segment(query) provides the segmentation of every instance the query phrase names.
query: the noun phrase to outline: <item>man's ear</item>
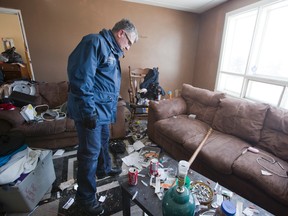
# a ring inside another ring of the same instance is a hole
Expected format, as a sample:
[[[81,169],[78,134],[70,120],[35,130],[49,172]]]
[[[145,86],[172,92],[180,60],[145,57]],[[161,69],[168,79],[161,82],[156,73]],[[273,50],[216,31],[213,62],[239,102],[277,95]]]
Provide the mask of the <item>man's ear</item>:
[[[116,34],[118,38],[124,37],[122,36],[125,34],[124,30],[119,30]]]

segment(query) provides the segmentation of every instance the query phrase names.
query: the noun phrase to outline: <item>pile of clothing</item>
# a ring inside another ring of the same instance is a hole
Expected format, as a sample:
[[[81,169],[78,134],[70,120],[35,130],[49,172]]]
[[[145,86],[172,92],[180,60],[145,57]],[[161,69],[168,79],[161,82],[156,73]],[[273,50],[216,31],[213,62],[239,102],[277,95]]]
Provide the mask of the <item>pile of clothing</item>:
[[[24,140],[25,140],[23,136],[19,134],[1,135],[0,138],[0,184],[1,186],[9,184],[9,186],[18,184],[32,171],[36,168],[38,161],[39,157],[41,156],[42,152],[41,150],[33,150],[29,148],[25,143],[24,145]]]

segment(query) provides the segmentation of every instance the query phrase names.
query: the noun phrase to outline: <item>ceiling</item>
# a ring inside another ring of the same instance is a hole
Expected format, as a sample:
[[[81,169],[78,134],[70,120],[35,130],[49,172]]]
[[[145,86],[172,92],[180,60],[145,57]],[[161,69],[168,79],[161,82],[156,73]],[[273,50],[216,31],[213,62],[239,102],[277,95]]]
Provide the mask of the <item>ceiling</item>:
[[[227,1],[229,0],[122,0],[124,1],[137,3],[150,5],[168,8],[178,10],[196,13],[201,13],[206,11],[210,9]]]

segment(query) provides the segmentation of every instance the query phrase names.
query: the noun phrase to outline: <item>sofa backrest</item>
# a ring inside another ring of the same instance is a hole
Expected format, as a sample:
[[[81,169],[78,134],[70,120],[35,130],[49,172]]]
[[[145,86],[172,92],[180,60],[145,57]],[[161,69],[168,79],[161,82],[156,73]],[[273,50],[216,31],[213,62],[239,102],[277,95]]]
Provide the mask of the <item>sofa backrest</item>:
[[[225,97],[225,94],[221,93],[214,92],[204,89],[198,88],[188,84],[183,84],[181,95],[183,97],[187,104],[187,114],[195,114],[197,119],[198,119],[210,125],[212,124],[214,117],[216,111],[219,105],[221,99]]]
[[[259,142],[257,146],[271,153],[284,160],[288,161],[288,111],[280,108],[272,107],[272,106],[267,110],[267,114],[264,123],[263,129],[261,132],[261,136]]]
[[[230,97],[227,97],[223,99],[222,98],[220,103],[219,108],[215,114],[215,117],[212,126],[215,129],[224,133],[234,135],[240,138],[253,143],[257,143],[260,138],[260,133],[263,127],[264,121],[268,107],[270,107],[267,104],[251,102],[243,99],[234,98]]]
[[[68,82],[66,81],[63,81],[59,82],[41,82],[37,83],[36,88],[36,97],[37,95],[36,103],[37,105],[48,104],[50,109],[51,108],[55,108],[60,106],[67,101],[68,95]]]

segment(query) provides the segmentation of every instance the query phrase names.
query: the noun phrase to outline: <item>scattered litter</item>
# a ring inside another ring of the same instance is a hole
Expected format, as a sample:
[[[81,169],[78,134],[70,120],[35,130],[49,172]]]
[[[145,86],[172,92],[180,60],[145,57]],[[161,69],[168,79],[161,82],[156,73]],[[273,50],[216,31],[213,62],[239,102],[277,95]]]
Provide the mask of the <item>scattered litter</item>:
[[[58,149],[54,154],[53,156],[62,156],[64,154],[65,150],[63,149]]]
[[[73,188],[76,192],[78,188],[78,184],[76,182],[73,187]]]
[[[271,176],[273,175],[269,172],[265,170],[261,170],[261,174],[267,176]]]
[[[75,180],[73,179],[71,179],[65,182],[62,182],[59,186],[59,187],[62,191],[72,186],[75,182]]]
[[[136,197],[138,193],[138,191],[136,191],[131,200],[134,200]]]
[[[142,177],[146,177],[145,176],[144,174],[138,174],[138,176]]]
[[[246,207],[242,213],[247,216],[253,216],[254,212],[251,208]]]
[[[142,184],[146,186],[147,188],[148,184],[147,183],[142,180],[141,179]]]
[[[139,141],[136,141],[133,145],[133,149],[134,147],[135,151],[137,151],[143,148],[144,147],[146,146],[142,143],[142,142],[138,140]]]
[[[64,204],[63,208],[67,210],[67,209],[71,208],[70,207],[74,202],[74,198],[69,198],[69,200]]]
[[[102,203],[105,201],[106,197],[107,196],[100,196],[99,200],[98,201]]]

